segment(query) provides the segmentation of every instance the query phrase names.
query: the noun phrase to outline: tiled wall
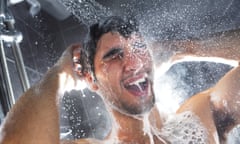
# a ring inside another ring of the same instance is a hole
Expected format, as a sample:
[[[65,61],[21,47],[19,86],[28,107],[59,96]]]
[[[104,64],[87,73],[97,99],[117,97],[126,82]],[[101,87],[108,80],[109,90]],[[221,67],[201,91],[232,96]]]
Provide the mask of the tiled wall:
[[[29,5],[24,2],[18,4],[11,7],[11,10],[15,18],[16,22],[15,26],[17,30],[21,31],[23,35],[23,40],[20,44],[20,46],[29,77],[31,84],[32,84],[39,80],[43,74],[47,71],[47,69],[53,65],[67,46],[72,43],[81,41],[87,32],[87,28],[82,24],[72,17],[71,17],[64,21],[59,21],[49,15],[45,11],[40,11],[36,16],[32,17],[29,12]],[[11,52],[11,48],[6,49],[10,64],[15,60]],[[21,90],[14,90],[17,98],[21,94]],[[13,87],[16,88],[16,86]]]
[[[72,16],[63,21],[59,21],[54,18],[43,11],[40,11],[36,16],[32,17],[29,12],[29,4],[23,2],[10,7],[16,21],[15,27],[19,31],[23,33],[23,40],[20,44],[21,49],[28,76],[31,84],[32,85],[40,80],[44,74],[58,59],[66,47],[73,43],[80,42],[83,40],[87,32],[87,27]],[[63,100],[61,110],[62,113],[60,121],[61,121],[61,126],[69,128],[74,132],[66,137],[70,139],[74,138],[89,137],[95,137],[102,138],[107,134],[102,131],[108,129],[109,122],[106,118],[106,114],[104,105],[98,95],[85,90],[89,97],[83,97],[81,92],[78,91],[74,93],[68,93]],[[5,47],[9,68],[11,80],[12,80],[13,88],[16,99],[18,99],[23,92],[19,78],[17,74],[18,72],[15,66],[15,61],[10,47]]]

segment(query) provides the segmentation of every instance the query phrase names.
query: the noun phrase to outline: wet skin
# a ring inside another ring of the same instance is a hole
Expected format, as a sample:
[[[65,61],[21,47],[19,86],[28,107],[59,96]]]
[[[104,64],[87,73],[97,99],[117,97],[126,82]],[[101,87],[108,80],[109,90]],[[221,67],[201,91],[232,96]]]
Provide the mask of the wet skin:
[[[96,80],[97,81],[92,83],[93,89],[97,90],[112,107],[125,113],[132,114],[140,114],[150,110],[154,104],[154,97],[152,89],[152,60],[149,52],[146,46],[141,37],[137,34],[133,34],[128,38],[123,37],[118,33],[109,32],[102,36],[97,44],[97,50],[94,61]]]
[[[62,95],[60,94],[65,85],[72,84],[72,78],[77,79],[73,70],[72,55],[76,56],[72,52],[77,48],[81,49],[80,45],[73,45],[67,49],[59,60],[45,75],[41,80],[22,95],[7,115],[4,122],[1,126],[0,139],[0,143],[9,144],[30,144],[34,143],[43,144],[56,144],[60,143],[59,130],[59,99]],[[140,50],[142,53],[135,52],[132,58],[129,54],[129,47],[131,40],[134,42],[135,39],[128,39],[124,38],[117,34],[109,33],[102,37],[98,44],[98,48],[95,60],[95,67],[97,79],[95,83],[91,82],[93,89],[97,90],[104,95],[105,102],[114,103],[118,109],[122,109],[130,113],[140,113],[148,110],[147,108],[143,110],[136,107],[146,105],[151,107],[154,98],[150,90],[149,95],[141,95],[141,91],[131,90],[125,83],[134,82],[135,77],[140,78],[133,74],[148,70],[151,74],[151,60],[149,52]],[[223,143],[226,141],[225,137],[229,130],[240,123],[239,103],[240,97],[240,67],[238,66],[226,74],[215,86],[208,90],[193,96],[183,104],[177,112],[191,111],[198,116],[203,125],[208,131],[209,143]],[[239,37],[230,33],[226,38],[221,37],[214,41],[218,43],[214,46],[210,45],[205,46],[201,45],[194,46],[188,43],[187,45],[192,48],[191,52],[197,56],[219,56],[225,58],[231,58],[238,61],[240,56],[239,49],[240,44]],[[150,142],[148,136],[142,131],[143,125],[142,121],[121,113],[116,110],[111,113],[120,126],[117,136],[124,143],[132,143],[147,144]],[[150,123],[154,127],[161,128],[161,118],[158,112],[153,107],[150,112],[154,114],[149,116]],[[232,117],[235,122],[224,125],[224,129],[221,128],[222,138],[218,139],[219,132],[215,129],[221,127],[226,121],[226,115]],[[112,48],[110,44],[115,44],[120,41],[123,42],[121,46],[124,53],[119,54],[119,50],[107,51]],[[91,139],[85,140],[85,139],[78,142],[67,141],[66,143],[98,143]],[[61,79],[60,74],[65,74],[65,79]],[[137,62],[143,62],[143,65],[137,65]],[[130,108],[123,109],[127,104]],[[151,90],[151,81],[150,79],[149,89]],[[86,79],[92,80],[91,75]],[[158,144],[162,142],[157,141],[154,143]],[[59,86],[59,83],[64,84],[63,86]],[[220,118],[220,122],[215,120]],[[107,93],[108,90],[114,90]],[[110,38],[104,40],[102,38]],[[186,55],[190,55],[187,51]],[[202,41],[197,42],[202,44]],[[153,118],[160,117],[156,119],[151,119]],[[99,143],[106,143],[101,141]],[[137,46],[141,47],[141,44]],[[225,52],[232,51],[229,53]],[[133,107],[130,106],[132,103]]]

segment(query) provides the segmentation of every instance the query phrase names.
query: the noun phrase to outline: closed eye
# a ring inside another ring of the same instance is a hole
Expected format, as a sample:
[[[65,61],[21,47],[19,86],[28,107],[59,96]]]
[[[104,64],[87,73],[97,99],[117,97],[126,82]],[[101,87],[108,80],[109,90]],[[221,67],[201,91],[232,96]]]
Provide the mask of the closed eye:
[[[111,60],[117,58],[122,58],[123,56],[123,49],[119,48],[113,48],[107,52],[103,57],[103,59],[102,57],[103,61],[106,61]]]

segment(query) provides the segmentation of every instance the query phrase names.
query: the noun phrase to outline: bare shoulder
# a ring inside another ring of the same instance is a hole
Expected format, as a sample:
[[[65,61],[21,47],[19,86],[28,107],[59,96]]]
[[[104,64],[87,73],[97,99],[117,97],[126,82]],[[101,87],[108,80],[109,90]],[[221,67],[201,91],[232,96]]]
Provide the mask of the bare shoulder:
[[[184,102],[180,107],[177,112],[178,113],[180,113],[186,111],[191,111],[197,114],[201,114],[204,109],[206,110],[210,110],[211,109],[210,96],[211,89],[204,91],[193,96]]]
[[[212,90],[213,89],[209,89],[207,90],[202,92],[195,95],[190,98],[183,104],[181,106],[178,110],[177,113],[181,113],[186,111],[190,111],[191,112],[198,117],[203,124],[206,128],[210,128],[210,126],[213,132],[215,129],[215,128],[211,126],[214,125],[214,121],[212,112],[213,110],[212,104],[210,100],[211,97],[210,94]]]
[[[181,113],[184,112],[189,111],[197,117],[200,121],[199,125],[203,126],[206,130],[207,132],[208,142],[211,143],[217,143],[218,140],[217,135],[217,130],[214,119],[213,114],[212,104],[210,100],[210,94],[212,90],[213,89],[209,89],[207,90],[202,92],[195,95],[190,98],[178,109],[177,113]]]

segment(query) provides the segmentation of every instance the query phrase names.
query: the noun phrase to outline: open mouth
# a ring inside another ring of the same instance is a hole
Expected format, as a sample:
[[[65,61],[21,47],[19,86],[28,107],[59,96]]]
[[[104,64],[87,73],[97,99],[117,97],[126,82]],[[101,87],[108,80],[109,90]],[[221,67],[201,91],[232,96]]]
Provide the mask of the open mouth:
[[[135,96],[144,97],[149,95],[149,83],[150,83],[146,73],[138,75],[137,75],[133,77],[129,78],[125,80],[124,81],[124,85],[125,89],[126,89],[132,94]]]

